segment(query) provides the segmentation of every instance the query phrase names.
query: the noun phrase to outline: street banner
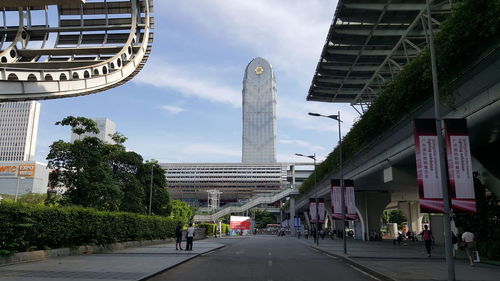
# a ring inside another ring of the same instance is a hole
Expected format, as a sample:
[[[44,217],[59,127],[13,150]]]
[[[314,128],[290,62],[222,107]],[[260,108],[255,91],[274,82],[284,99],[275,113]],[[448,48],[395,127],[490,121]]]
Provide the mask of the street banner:
[[[319,222],[322,223],[325,221],[325,207],[324,198],[318,198],[318,206]]]
[[[345,188],[345,197],[346,215],[346,219],[351,220],[355,220],[358,218],[357,215],[355,201],[354,181],[350,179],[346,179],[344,180]]]
[[[300,216],[295,216],[294,219],[294,227],[299,228],[301,227],[301,220]]]
[[[419,187],[420,207],[422,213],[442,213],[444,210],[443,194],[442,192],[441,181],[443,174],[440,168],[440,163],[441,159],[438,150],[438,142],[435,119],[414,119],[414,133],[416,160],[418,187]]]
[[[333,219],[342,219],[342,192],[340,184],[340,179],[332,179],[331,182],[331,197],[332,211],[332,215]]]
[[[469,140],[466,119],[444,119],[444,123],[446,144],[448,164],[449,183],[451,190],[451,194],[452,208],[459,211],[471,213],[476,213],[476,206],[473,175]]]
[[[317,221],[317,210],[315,198],[310,198],[309,206],[310,222],[312,223],[316,223]]]

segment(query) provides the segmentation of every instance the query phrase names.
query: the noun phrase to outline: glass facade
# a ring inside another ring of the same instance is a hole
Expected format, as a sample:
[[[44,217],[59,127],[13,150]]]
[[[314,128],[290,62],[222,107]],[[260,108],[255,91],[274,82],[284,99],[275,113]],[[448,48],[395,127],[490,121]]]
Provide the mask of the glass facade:
[[[247,65],[243,82],[243,118],[242,163],[276,163],[276,84],[275,77],[270,64],[264,58],[255,58]]]

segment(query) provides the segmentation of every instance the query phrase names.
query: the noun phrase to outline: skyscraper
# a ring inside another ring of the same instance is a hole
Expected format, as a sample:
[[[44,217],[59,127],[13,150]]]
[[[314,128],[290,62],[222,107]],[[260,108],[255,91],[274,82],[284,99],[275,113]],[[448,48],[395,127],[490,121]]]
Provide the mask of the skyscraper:
[[[102,141],[106,143],[113,144],[115,143],[109,135],[113,135],[116,131],[116,126],[114,122],[106,118],[93,118],[92,120],[96,122],[97,124],[97,128],[99,129],[99,133],[97,134],[89,133],[85,133],[80,136],[74,133],[72,133],[71,138],[71,142],[74,142],[75,140],[82,139],[87,136],[96,137]]]
[[[252,60],[246,68],[243,83],[243,137],[242,142],[243,146],[242,155],[242,163],[276,163],[276,83],[274,74],[271,65],[264,59],[259,57]]]
[[[35,150],[40,110],[40,103],[33,101],[26,102],[12,102],[0,103],[0,161],[34,161],[35,157]]]

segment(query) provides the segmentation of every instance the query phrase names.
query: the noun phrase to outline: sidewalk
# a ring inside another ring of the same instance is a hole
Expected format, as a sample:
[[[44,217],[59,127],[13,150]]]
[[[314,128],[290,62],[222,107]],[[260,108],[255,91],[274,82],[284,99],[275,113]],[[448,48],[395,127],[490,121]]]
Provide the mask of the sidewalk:
[[[343,254],[343,240],[333,240],[325,238],[324,240],[319,239],[319,248],[312,239],[307,240],[301,239],[300,241],[307,244],[316,249],[345,260],[347,262],[357,266],[366,271],[383,280],[440,280],[447,281],[447,269],[443,247],[435,247],[432,252],[432,257],[428,258],[424,248],[423,242],[408,242],[408,246],[393,245],[392,241],[368,242],[356,240],[347,240],[347,255]],[[476,263],[474,267],[469,266],[464,253],[459,251],[455,260],[455,272],[456,280],[464,281],[489,280],[495,281],[500,280],[500,266],[481,263]]]
[[[207,240],[194,241],[193,251],[176,251],[173,243],[126,249],[108,253],[85,255],[70,256],[58,258],[54,258],[41,261],[4,266],[0,267],[0,281],[53,281],[76,280],[80,281],[111,280],[142,280],[200,255],[222,247],[225,245]]]

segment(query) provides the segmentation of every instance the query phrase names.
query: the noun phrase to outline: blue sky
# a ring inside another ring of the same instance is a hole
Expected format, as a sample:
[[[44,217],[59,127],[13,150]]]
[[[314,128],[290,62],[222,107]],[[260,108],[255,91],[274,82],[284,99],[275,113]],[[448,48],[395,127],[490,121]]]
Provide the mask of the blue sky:
[[[125,85],[100,93],[81,97],[42,101],[37,147],[37,161],[44,162],[51,143],[59,139],[68,141],[70,137],[69,128],[54,126],[55,122],[69,115],[91,117],[105,117],[115,121],[118,131],[129,138],[126,144],[127,148],[140,154],[146,159],[156,158],[161,162],[240,162],[242,126],[241,99],[242,81],[246,65],[255,57],[263,57],[272,64],[276,76],[278,93],[277,114],[277,144],[278,162],[307,161],[293,153],[316,154],[322,160],[338,142],[337,122],[329,119],[309,117],[307,113],[335,114],[340,110],[344,120],[342,131],[346,133],[358,115],[350,106],[329,103],[307,102],[306,97],[336,6],[336,1],[326,0],[251,0],[204,0],[160,1],[155,3],[155,32],[152,55],[141,73]]]

